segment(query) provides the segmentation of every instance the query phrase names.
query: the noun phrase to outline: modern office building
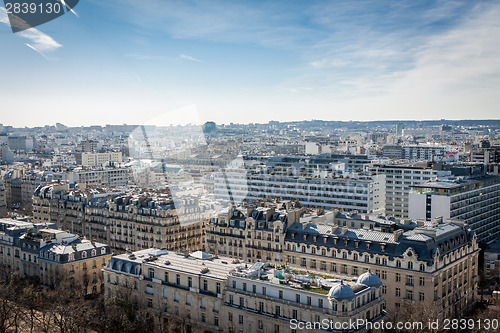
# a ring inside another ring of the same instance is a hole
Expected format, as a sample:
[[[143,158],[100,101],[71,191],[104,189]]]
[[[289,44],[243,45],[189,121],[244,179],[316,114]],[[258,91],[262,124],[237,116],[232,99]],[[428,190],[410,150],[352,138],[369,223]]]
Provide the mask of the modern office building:
[[[357,169],[362,169],[368,160],[362,156],[358,158],[334,155],[338,157],[326,157],[306,159],[287,157],[266,160],[262,161],[256,160],[248,161],[243,165],[231,166],[215,174],[215,181],[214,190],[216,197],[238,203],[245,201],[253,201],[274,199],[279,200],[298,200],[302,205],[311,207],[336,208],[348,210],[356,210],[366,213],[382,213],[385,208],[385,175],[366,175]]]
[[[443,171],[435,170],[427,163],[420,165],[415,164],[397,165],[379,165],[367,166],[367,172],[375,174],[381,174],[385,175],[386,184],[385,189],[385,209],[384,214],[402,218],[408,218],[408,198],[411,191],[411,186],[418,185],[433,179],[439,176],[451,175],[451,171]]]
[[[439,217],[455,219],[461,220],[465,222],[466,226],[476,233],[479,242],[489,242],[495,239],[500,233],[500,176],[496,175],[480,175],[482,176],[464,177],[453,177],[443,178],[436,181],[413,186],[412,191],[409,196],[409,218],[429,220]]]

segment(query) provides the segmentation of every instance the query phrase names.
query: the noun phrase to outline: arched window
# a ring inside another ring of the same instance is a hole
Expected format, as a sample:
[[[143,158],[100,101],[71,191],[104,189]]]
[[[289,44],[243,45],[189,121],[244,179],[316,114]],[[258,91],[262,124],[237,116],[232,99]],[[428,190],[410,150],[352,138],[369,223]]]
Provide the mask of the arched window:
[[[324,256],[326,256],[326,250],[324,249],[322,249],[321,254]]]
[[[87,256],[87,252],[86,251],[82,251],[81,255],[82,253],[82,258],[86,258]]]
[[[413,262],[408,262],[408,269],[413,269]]]
[[[302,250],[301,248],[302,252],[306,252],[306,247],[304,246],[302,246]]]
[[[91,256],[96,256],[96,251],[94,248],[91,252]]]
[[[353,256],[353,260],[357,261],[359,258],[357,253],[356,252]]]
[[[316,254],[316,248],[314,247],[312,247],[311,252],[312,254]]]
[[[396,267],[401,268],[401,261],[400,260],[396,260]]]

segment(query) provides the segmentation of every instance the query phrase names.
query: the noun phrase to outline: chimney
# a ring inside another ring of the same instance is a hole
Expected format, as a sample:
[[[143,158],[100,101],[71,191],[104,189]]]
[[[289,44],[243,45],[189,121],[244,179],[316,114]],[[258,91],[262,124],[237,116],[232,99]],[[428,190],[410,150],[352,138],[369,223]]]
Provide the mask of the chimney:
[[[393,232],[394,236],[394,240],[397,241],[398,241],[400,237],[404,232],[404,230],[403,229],[399,229],[397,230],[396,230]]]

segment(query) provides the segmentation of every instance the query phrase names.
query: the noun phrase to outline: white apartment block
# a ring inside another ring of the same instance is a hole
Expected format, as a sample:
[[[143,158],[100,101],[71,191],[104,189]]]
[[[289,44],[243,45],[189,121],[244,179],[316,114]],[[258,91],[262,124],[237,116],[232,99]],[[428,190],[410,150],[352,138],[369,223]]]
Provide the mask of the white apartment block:
[[[500,233],[500,176],[486,175],[485,176],[467,179],[459,178],[449,178],[414,186],[409,196],[409,218],[429,220],[440,217],[456,219],[464,221],[469,228],[476,233],[479,242],[489,242],[495,239]]]
[[[92,167],[105,166],[110,164],[110,162],[122,162],[122,153],[120,152],[93,153],[90,152],[83,152],[81,156],[82,156],[82,166]]]
[[[411,190],[411,186],[419,185],[420,184],[433,179],[439,176],[448,175],[451,173],[447,171],[438,171],[428,167],[419,167],[412,165],[375,165],[367,168],[368,172],[376,174],[384,174],[386,178],[385,199],[385,215],[392,215],[401,218],[408,218],[408,197]]]
[[[286,200],[296,200],[305,206],[312,207],[337,208],[347,210],[357,210],[363,213],[382,213],[385,208],[385,175],[366,176],[357,174],[348,174],[337,176],[325,171],[315,176],[307,176],[288,174],[269,171],[264,173],[259,171],[254,172],[234,169],[226,169],[225,171],[216,173],[215,178],[214,190],[216,197],[237,203],[245,201],[253,201],[269,199]]]

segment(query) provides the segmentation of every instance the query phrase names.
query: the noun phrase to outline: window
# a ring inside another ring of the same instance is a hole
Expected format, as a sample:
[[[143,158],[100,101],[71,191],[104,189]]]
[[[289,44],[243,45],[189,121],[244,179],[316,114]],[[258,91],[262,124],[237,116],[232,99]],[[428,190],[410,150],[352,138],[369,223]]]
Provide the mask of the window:
[[[148,298],[147,301],[147,307],[151,308],[153,305],[153,300],[150,298]]]
[[[206,317],[205,313],[202,313],[201,316],[201,322],[205,323],[206,321]]]
[[[243,315],[239,315],[239,324],[243,324],[244,322]]]
[[[307,296],[306,300],[307,304],[307,305],[311,305],[312,304],[312,300],[310,296]]]
[[[387,293],[387,288],[384,284],[382,287],[382,293],[385,294]]]
[[[169,276],[168,272],[165,272],[164,275],[164,279],[167,284],[169,281]]]
[[[407,299],[409,300],[413,300],[413,292],[414,291],[408,290],[406,296]]]
[[[293,309],[295,310],[292,310],[292,319],[298,319],[297,310]]]
[[[180,275],[178,274],[176,274],[176,284],[179,285],[181,284],[180,279]]]
[[[179,302],[179,293],[177,290],[175,293],[174,300],[175,302]]]
[[[406,280],[406,284],[410,286],[413,286],[414,285],[414,281],[413,276],[407,275]]]
[[[408,265],[408,269],[413,269],[413,262],[408,262],[407,267]]]
[[[262,287],[262,294],[265,295],[267,294],[267,288],[266,287]]]
[[[283,299],[283,291],[281,290],[279,290],[279,299]]]
[[[246,291],[247,291],[247,283],[243,283],[243,290]]]
[[[386,280],[387,278],[387,272],[386,271],[382,271],[381,274],[381,278],[382,280]]]
[[[420,264],[420,271],[425,271],[425,265],[424,264]]]
[[[396,260],[396,267],[401,268],[401,261],[400,260]]]
[[[400,273],[396,273],[395,278],[396,278],[396,282],[400,282],[401,280],[401,274]]]
[[[425,296],[423,292],[420,292],[419,295],[419,300],[420,302],[424,302],[425,300]]]
[[[419,285],[421,286],[425,286],[425,279],[424,277],[420,277],[419,280]]]
[[[318,299],[318,306],[319,308],[323,308],[324,303],[323,299]]]
[[[300,303],[300,294],[296,294],[296,302],[299,303]]]
[[[201,303],[201,307],[200,305],[201,309],[205,309],[206,307],[206,302],[205,298],[202,298]]]
[[[396,297],[400,297],[401,296],[401,292],[400,288],[396,288],[395,291],[395,295]]]
[[[192,286],[192,277],[188,277],[188,287],[191,288]]]
[[[218,317],[214,317],[214,326],[219,326],[219,318]]]
[[[214,306],[213,312],[218,313],[219,311],[219,304],[220,303],[216,302],[215,301]]]
[[[207,291],[208,289],[208,282],[205,278],[203,281],[203,290]]]
[[[191,296],[192,295],[188,294],[186,300],[186,305],[191,305]]]
[[[275,308],[275,315],[278,317],[281,315],[280,306],[276,305]]]
[[[217,294],[221,294],[221,285],[218,281],[216,284],[216,292]]]
[[[252,292],[255,293],[256,293],[256,285],[252,285]]]
[[[240,307],[244,307],[244,298],[242,297],[240,297],[239,300]]]
[[[152,279],[155,277],[155,270],[153,268],[149,268],[148,271],[148,276],[151,280]]]
[[[231,322],[233,321],[233,314],[230,312],[228,312],[228,321]]]

